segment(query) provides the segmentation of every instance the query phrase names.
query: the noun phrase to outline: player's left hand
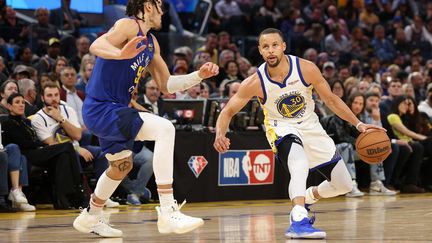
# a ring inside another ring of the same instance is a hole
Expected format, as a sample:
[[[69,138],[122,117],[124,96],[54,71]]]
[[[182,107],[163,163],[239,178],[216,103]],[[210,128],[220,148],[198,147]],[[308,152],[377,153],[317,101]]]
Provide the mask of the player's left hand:
[[[363,133],[364,132],[365,132],[370,129],[376,129],[381,130],[385,132],[388,131],[382,127],[376,125],[370,124],[360,123],[362,124],[358,125],[357,129],[358,131]]]
[[[208,62],[201,66],[201,67],[199,70],[198,74],[200,78],[204,79],[209,78],[218,74],[219,72],[219,66],[211,62]]]

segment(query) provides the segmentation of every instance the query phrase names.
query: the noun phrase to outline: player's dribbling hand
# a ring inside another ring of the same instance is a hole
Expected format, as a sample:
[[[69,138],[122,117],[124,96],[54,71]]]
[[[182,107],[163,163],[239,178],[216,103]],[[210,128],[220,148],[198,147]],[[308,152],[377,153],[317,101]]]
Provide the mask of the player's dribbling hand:
[[[229,149],[230,145],[230,139],[229,139],[224,136],[218,136],[215,138],[214,147],[219,153],[221,153],[225,152]]]
[[[144,36],[137,36],[133,38],[121,49],[120,55],[120,59],[130,59],[134,57],[144,50],[146,47],[146,45],[142,45],[138,48],[137,49],[137,45],[142,41],[146,39],[146,37]]]
[[[200,78],[204,79],[209,78],[218,74],[219,72],[219,66],[211,62],[208,62],[201,66],[201,67],[198,74]]]
[[[363,133],[364,132],[365,132],[370,129],[376,129],[381,130],[386,132],[387,130],[384,128],[376,125],[370,124],[360,123],[362,124],[358,125],[358,131]]]

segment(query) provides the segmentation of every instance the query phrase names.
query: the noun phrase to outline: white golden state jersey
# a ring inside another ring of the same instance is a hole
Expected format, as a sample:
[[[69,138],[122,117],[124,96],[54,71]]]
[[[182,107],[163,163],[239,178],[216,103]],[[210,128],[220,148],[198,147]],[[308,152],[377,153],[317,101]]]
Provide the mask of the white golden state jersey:
[[[297,136],[302,140],[305,151],[309,161],[310,169],[325,163],[337,162],[340,158],[336,153],[336,148],[332,139],[326,133],[319,122],[319,118],[314,111],[315,105],[312,95],[313,91],[313,87],[304,80],[300,69],[299,58],[288,54],[286,57],[289,63],[289,72],[282,83],[274,81],[269,76],[266,63],[263,63],[258,69],[258,75],[260,79],[264,97],[260,102],[264,112],[265,117],[264,122],[266,129],[266,135],[269,143],[275,153],[277,153],[276,146],[279,140],[288,135],[293,134]]]

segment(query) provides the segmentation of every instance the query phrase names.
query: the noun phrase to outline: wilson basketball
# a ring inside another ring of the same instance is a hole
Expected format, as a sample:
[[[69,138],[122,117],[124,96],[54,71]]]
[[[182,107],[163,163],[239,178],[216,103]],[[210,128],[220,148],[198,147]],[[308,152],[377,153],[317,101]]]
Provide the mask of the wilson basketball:
[[[382,162],[386,159],[391,152],[391,144],[390,140],[385,131],[380,130],[376,129],[369,129],[365,132],[360,134],[356,140],[356,145],[355,143],[356,150],[361,160],[365,162],[370,164],[374,164]]]

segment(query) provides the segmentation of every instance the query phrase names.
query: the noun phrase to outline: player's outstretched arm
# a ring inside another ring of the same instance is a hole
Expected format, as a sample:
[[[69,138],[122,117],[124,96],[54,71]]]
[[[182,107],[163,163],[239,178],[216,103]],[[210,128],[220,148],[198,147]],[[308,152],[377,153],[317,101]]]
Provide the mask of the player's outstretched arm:
[[[98,38],[94,41],[90,47],[90,52],[96,55],[105,59],[114,59],[118,60],[123,59],[130,59],[134,57],[143,50],[147,46],[143,45],[137,48],[138,43],[146,38],[143,36],[134,36],[137,34],[134,31],[137,27],[133,20],[129,19],[119,19],[115,24],[109,31]],[[123,43],[128,42],[125,44]]]
[[[195,85],[200,83],[204,79],[209,78],[218,74],[219,72],[219,67],[215,64],[210,62],[206,63],[197,71],[184,75],[171,75],[165,62],[160,55],[160,51],[158,42],[154,36],[152,36],[154,43],[155,48],[155,52],[152,60],[148,67],[148,69],[154,79],[158,85],[160,90],[164,93],[174,93],[178,91],[182,91],[194,86]]]
[[[328,83],[324,78],[316,65],[307,60],[301,59],[300,61],[301,71],[306,82],[313,85],[320,97],[329,108],[337,115],[344,120],[356,127],[359,132],[364,132],[368,129],[378,129],[386,131],[384,128],[371,124],[366,124],[362,122],[355,116],[347,105],[337,96],[333,94]]]
[[[226,136],[229,126],[231,120],[233,116],[241,110],[248,102],[253,96],[263,97],[262,90],[259,79],[257,74],[253,74],[253,75],[246,79],[242,82],[238,91],[229,101],[220,114],[217,120],[216,125],[216,135],[214,143],[214,147],[217,151],[221,153],[225,152],[229,149],[230,145],[230,140]]]

